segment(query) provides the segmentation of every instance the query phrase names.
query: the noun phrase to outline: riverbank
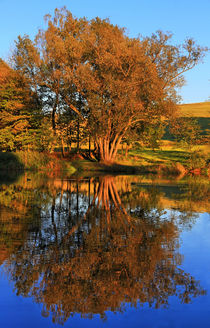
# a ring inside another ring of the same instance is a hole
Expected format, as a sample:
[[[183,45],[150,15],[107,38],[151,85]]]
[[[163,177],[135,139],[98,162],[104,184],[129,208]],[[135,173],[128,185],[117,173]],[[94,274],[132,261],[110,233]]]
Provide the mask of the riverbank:
[[[52,176],[66,172],[70,174],[74,173],[77,170],[72,166],[70,161],[66,159],[61,159],[59,155],[55,154],[44,153],[33,151],[20,151],[16,152],[0,152],[0,170],[3,175],[5,171],[9,172],[26,171],[37,171],[47,173],[47,175]]]
[[[154,173],[162,175],[184,175],[188,174],[209,175],[209,146],[197,147],[191,150],[191,151],[179,148],[175,148],[173,142],[169,145],[165,145],[160,149],[156,150],[137,148],[130,149],[126,157],[125,150],[119,150],[115,163],[100,163],[93,160],[95,159],[88,160],[84,158],[80,155],[74,156],[72,164],[79,172],[84,171],[98,171],[119,173],[138,174]]]
[[[33,151],[4,152],[0,152],[0,172],[29,171],[35,171],[44,172],[49,176],[62,176],[62,174],[66,174],[70,175],[74,173],[79,174],[87,172],[116,173],[135,174],[142,174],[153,173],[161,175],[179,175],[192,174],[209,175],[208,152],[196,150],[190,152],[179,149],[170,149],[165,148],[160,150],[142,149],[131,149],[126,157],[122,150],[118,155],[115,163],[103,163],[96,161],[92,155],[89,159],[86,151],[79,153],[74,152],[67,154],[64,159],[59,152],[51,154],[47,153],[41,153]]]

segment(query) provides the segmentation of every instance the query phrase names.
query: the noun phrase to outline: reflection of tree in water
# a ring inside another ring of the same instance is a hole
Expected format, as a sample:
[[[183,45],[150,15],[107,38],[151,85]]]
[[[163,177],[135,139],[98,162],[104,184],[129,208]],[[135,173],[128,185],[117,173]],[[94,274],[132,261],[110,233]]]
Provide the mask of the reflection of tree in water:
[[[38,206],[33,206],[31,201],[32,195],[32,188],[27,189],[23,182],[22,184],[18,185],[14,184],[9,186],[3,185],[0,186],[0,264],[11,254],[16,252],[21,246],[22,248],[23,241],[27,239],[28,232],[39,229],[39,220],[36,219],[40,216],[40,210]]]
[[[43,315],[47,316],[51,313],[55,322],[62,322],[75,313],[90,317],[98,312],[103,318],[106,310],[117,311],[122,311],[126,302],[136,305],[139,301],[142,305],[147,302],[151,306],[159,307],[168,305],[168,298],[173,295],[177,295],[183,303],[188,303],[193,298],[204,293],[198,282],[191,276],[179,268],[181,261],[181,255],[177,252],[178,244],[178,230],[173,219],[167,219],[160,210],[154,209],[154,200],[149,210],[148,196],[146,210],[141,206],[132,207],[127,196],[128,189],[119,192],[113,177],[104,177],[99,180],[87,180],[85,193],[84,183],[78,183],[78,181],[68,181],[63,185],[56,188],[49,188],[48,192],[42,192],[42,200],[46,199],[40,208],[41,220],[37,229],[28,230],[28,236],[18,250],[12,254],[6,265],[9,278],[14,281],[17,293],[26,296],[32,296],[36,302],[43,304]],[[142,196],[141,203],[146,203]],[[126,198],[126,202],[122,202],[122,198]]]
[[[182,187],[182,193],[175,197],[179,199],[178,200],[182,201],[180,209],[184,212],[188,212],[188,214],[195,212],[209,212],[210,208],[209,206],[210,190],[210,184],[209,179],[206,179],[200,176],[193,176],[188,180],[188,184]]]

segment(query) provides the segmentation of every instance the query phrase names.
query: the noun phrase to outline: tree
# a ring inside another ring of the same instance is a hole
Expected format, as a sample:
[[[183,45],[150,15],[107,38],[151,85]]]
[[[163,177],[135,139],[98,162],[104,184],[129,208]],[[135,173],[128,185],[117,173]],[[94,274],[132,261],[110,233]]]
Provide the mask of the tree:
[[[138,39],[130,39],[125,35],[124,30],[112,25],[106,20],[97,19],[92,21],[90,26],[91,42],[86,38],[87,42],[87,47],[89,52],[86,58],[88,64],[81,71],[81,88],[86,100],[89,112],[88,118],[91,135],[95,138],[100,154],[100,158],[104,161],[113,161],[116,156],[118,148],[123,137],[129,132],[130,128],[138,122],[144,120],[150,116],[150,118],[160,114],[163,110],[160,104],[163,98],[162,88],[160,86],[162,82],[158,77],[155,65],[152,64],[149,58],[145,56],[144,49]]]
[[[36,119],[34,119],[35,114],[38,110],[34,105],[34,96],[27,83],[24,77],[20,75],[18,71],[15,71],[7,65],[4,61],[0,59],[0,150],[9,150],[22,149],[26,145],[33,142],[33,138],[32,129],[38,125],[38,117],[36,114]]]
[[[189,150],[192,146],[192,145],[196,143],[200,136],[200,127],[196,119],[189,117],[177,117],[172,123],[171,121],[170,131],[173,135],[175,137],[176,141],[180,143],[184,146],[189,148]]]
[[[96,18],[92,20],[74,18],[69,11],[64,8],[60,10],[56,9],[54,17],[47,15],[46,19],[48,24],[46,30],[40,30],[33,42],[27,37],[19,37],[14,54],[15,69],[19,70],[31,81],[31,86],[36,92],[41,100],[44,110],[51,109],[52,125],[56,135],[56,114],[60,117],[67,111],[73,112],[80,121],[86,122],[87,130],[97,146],[102,161],[113,161],[116,157],[117,151],[121,141],[138,122],[150,121],[169,116],[175,110],[177,98],[176,89],[183,81],[183,73],[195,66],[202,57],[205,49],[200,48],[190,39],[183,44],[182,48],[170,45],[171,35],[160,32],[150,38],[129,38],[123,29],[113,25],[106,19]]]
[[[207,47],[203,47],[196,45],[195,41],[191,38],[186,39],[183,44],[179,45],[172,45],[171,42],[173,35],[172,33],[164,33],[159,30],[150,37],[141,38],[143,43],[145,47],[146,55],[150,57],[152,61],[156,65],[158,72],[159,76],[163,82],[163,88],[165,89],[167,96],[171,101],[172,103],[176,103],[180,98],[177,93],[177,89],[182,87],[185,82],[183,74],[188,71],[194,68],[204,57],[205,53],[208,49]]]

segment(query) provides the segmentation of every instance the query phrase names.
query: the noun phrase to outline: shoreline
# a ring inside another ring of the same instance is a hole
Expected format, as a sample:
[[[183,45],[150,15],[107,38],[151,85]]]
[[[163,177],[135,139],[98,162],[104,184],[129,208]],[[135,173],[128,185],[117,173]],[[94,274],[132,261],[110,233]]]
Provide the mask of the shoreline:
[[[210,176],[209,168],[194,168],[194,169],[187,167],[179,162],[173,162],[161,163],[158,161],[148,164],[139,165],[138,162],[122,164],[122,162],[108,163],[99,162],[91,160],[83,159],[79,154],[77,157],[69,158],[63,158],[58,154],[41,153],[32,151],[26,152],[20,151],[22,152],[10,152],[0,153],[0,177],[4,175],[4,173],[13,175],[16,173],[23,173],[28,171],[33,172],[40,172],[52,177],[56,176],[71,175],[73,174],[78,175],[89,173],[93,174],[96,173],[105,174],[109,173],[118,174],[152,174],[162,176],[173,176],[175,177],[189,175],[199,175]]]

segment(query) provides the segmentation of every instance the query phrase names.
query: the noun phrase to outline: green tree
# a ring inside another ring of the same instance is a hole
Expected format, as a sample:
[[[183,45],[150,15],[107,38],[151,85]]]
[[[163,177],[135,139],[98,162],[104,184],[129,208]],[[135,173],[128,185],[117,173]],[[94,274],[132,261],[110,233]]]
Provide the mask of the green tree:
[[[189,148],[190,150],[192,146],[197,142],[200,137],[200,127],[196,119],[189,117],[177,117],[172,123],[171,121],[170,131],[175,138],[175,140],[183,146]]]
[[[35,105],[33,92],[30,89],[24,77],[20,75],[18,71],[15,71],[7,65],[4,61],[0,59],[0,150],[8,150],[23,149],[27,145],[33,143],[34,139],[33,129],[36,129],[39,120],[38,111]]]

